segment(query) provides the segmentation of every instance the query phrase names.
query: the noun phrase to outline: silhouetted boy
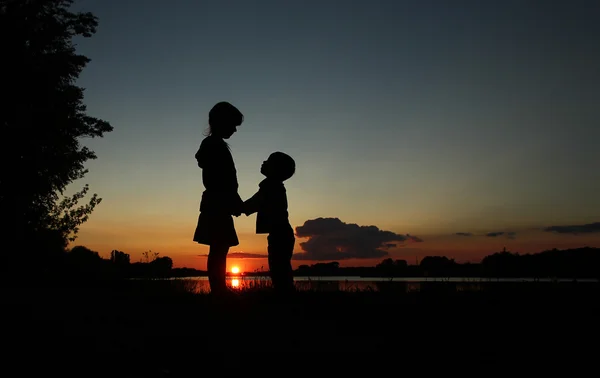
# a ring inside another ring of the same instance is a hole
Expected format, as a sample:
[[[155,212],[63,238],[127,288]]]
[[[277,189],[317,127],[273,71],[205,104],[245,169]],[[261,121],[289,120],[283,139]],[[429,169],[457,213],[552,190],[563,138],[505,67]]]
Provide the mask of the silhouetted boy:
[[[293,176],[295,172],[295,161],[289,156],[281,152],[273,152],[261,166],[261,172],[266,178],[260,183],[258,192],[244,203],[244,214],[249,215],[257,212],[256,229],[257,234],[268,234],[268,260],[272,283],[275,290],[282,292],[290,292],[294,291],[293,273],[291,265],[291,260],[295,243],[294,232],[289,222],[288,215],[288,206],[286,190],[283,182]]]

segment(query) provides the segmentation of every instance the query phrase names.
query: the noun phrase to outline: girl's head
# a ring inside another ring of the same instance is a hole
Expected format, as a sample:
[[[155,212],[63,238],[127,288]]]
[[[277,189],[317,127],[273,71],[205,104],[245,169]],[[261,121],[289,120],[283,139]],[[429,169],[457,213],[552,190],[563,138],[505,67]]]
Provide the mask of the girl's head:
[[[209,111],[209,135],[214,135],[226,139],[230,138],[237,130],[237,127],[240,126],[244,118],[243,114],[234,106],[228,102],[219,102]]]

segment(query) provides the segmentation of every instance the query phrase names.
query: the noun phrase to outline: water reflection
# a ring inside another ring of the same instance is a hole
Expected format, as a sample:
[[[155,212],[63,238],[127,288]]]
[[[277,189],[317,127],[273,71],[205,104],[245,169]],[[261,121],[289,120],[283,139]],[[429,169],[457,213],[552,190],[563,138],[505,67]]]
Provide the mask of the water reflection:
[[[344,291],[348,292],[359,291],[369,291],[403,293],[430,291],[478,291],[492,289],[499,285],[505,287],[516,285],[520,285],[525,282],[536,282],[525,279],[485,280],[466,279],[462,281],[446,279],[431,279],[418,278],[413,281],[407,280],[388,280],[369,279],[349,277],[317,279],[305,277],[295,277],[295,285],[298,291]],[[227,283],[230,288],[241,291],[258,289],[271,288],[271,283],[269,277],[249,277],[242,275],[227,277]],[[198,293],[206,293],[210,291],[209,283],[206,277],[180,278],[186,281],[186,285],[191,285],[192,290]],[[577,280],[581,282],[598,282],[598,280]]]
[[[348,292],[359,291],[381,291],[410,292],[423,290],[428,288],[420,286],[429,286],[416,282],[367,281],[339,280],[319,280],[295,279],[295,285],[297,290],[302,291],[316,291],[327,292],[344,291]],[[241,291],[248,290],[270,288],[271,284],[269,277],[255,277],[235,276],[227,278],[227,285],[232,289]],[[194,287],[194,291],[198,293],[206,293],[210,292],[210,288],[208,280],[204,277],[193,277],[189,278],[184,278]],[[468,284],[470,290],[477,289],[476,285]],[[455,284],[448,284],[456,290],[464,290],[467,288],[454,288]]]

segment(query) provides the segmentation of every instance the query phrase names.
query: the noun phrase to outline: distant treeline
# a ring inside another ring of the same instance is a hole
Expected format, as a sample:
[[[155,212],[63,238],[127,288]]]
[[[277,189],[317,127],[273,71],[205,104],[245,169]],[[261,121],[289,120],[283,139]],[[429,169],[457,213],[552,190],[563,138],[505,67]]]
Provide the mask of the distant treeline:
[[[130,255],[124,252],[116,250],[112,251],[109,259],[104,259],[96,252],[82,246],[76,246],[66,253],[66,263],[67,273],[73,273],[84,276],[100,278],[112,277],[117,278],[150,278],[171,277],[173,269],[173,263],[171,258],[167,256],[159,256],[159,253],[154,253],[151,251],[143,252],[142,259],[138,262],[130,262]]]
[[[19,270],[13,269],[11,274],[28,273],[42,274],[45,278],[73,278],[85,280],[92,279],[150,278],[165,278],[172,277],[177,270],[173,268],[172,258],[160,255],[151,251],[143,252],[140,262],[131,262],[129,254],[114,249],[108,259],[102,258],[99,253],[83,246],[76,246],[62,253],[55,253],[51,259],[44,259],[45,264],[43,269],[35,258],[17,260],[21,266]]]
[[[429,256],[422,258],[418,264],[409,265],[406,260],[385,259],[374,267],[340,267],[337,261],[300,266],[295,271],[295,276],[351,276],[374,277],[491,277],[572,278],[600,278],[600,248],[585,247],[575,249],[559,250],[555,249],[533,254],[521,254],[504,251],[488,255],[479,263],[458,263],[444,256]],[[107,278],[161,278],[206,276],[206,271],[197,270],[192,268],[173,268],[172,258],[151,251],[143,252],[140,262],[131,262],[129,254],[114,249],[108,259],[102,258],[98,253],[83,246],[77,246],[64,253],[48,270],[51,276],[77,277],[82,279]],[[245,272],[246,276],[265,276],[268,272]]]
[[[406,260],[385,259],[374,267],[340,267],[338,262],[321,263],[300,266],[294,273],[299,276],[351,276],[374,277],[496,277],[511,278],[520,277],[543,278],[600,278],[600,248],[583,247],[575,249],[559,250],[555,249],[533,254],[522,254],[503,251],[486,256],[480,263],[458,263],[444,256],[428,256],[423,258],[418,265],[409,265]]]

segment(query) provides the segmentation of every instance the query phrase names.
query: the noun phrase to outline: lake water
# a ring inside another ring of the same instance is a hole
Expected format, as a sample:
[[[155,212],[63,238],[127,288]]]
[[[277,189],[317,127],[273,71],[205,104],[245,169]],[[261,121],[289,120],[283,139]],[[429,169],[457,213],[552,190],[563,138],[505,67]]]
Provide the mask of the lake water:
[[[545,279],[523,278],[489,278],[469,277],[465,278],[459,277],[438,278],[416,277],[398,277],[394,278],[376,277],[294,277],[295,285],[298,290],[341,291],[379,291],[389,289],[408,292],[419,291],[436,283],[445,283],[459,291],[480,291],[486,283],[532,283],[536,282],[559,283],[599,283],[599,279]],[[271,286],[269,277],[245,276],[227,276],[227,283],[230,288],[242,290],[242,289],[265,288]],[[207,277],[185,277],[171,279],[176,280],[186,280],[194,285],[196,292],[209,292],[210,288]]]

